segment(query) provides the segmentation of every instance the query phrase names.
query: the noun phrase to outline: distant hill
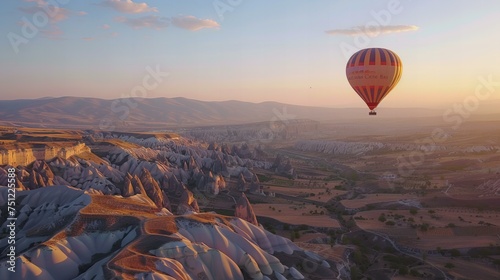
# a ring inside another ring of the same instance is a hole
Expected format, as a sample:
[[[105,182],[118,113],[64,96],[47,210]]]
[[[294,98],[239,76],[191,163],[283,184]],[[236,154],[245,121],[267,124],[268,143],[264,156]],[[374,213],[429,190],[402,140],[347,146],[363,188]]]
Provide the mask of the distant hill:
[[[368,109],[357,108],[351,109],[328,108],[291,105],[274,102],[253,103],[238,101],[223,101],[211,102],[180,98],[123,99],[111,100],[92,98],[68,97],[60,97],[58,98],[49,98],[0,101],[0,123],[11,125],[59,127],[71,127],[99,129],[99,127],[126,127],[131,128],[152,127],[176,127],[223,124],[237,124],[266,121],[280,121],[286,119],[309,119],[321,121],[337,121],[368,118]],[[416,108],[406,109],[383,108],[379,110],[378,118],[422,117],[439,115],[441,112],[437,110],[421,109]]]

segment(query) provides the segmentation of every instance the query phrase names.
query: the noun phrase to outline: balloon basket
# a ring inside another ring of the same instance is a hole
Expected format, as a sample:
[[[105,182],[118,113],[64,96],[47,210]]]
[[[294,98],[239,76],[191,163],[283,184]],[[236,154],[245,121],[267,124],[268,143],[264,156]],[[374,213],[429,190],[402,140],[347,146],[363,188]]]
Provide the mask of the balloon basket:
[[[370,117],[372,115],[376,115],[378,114],[374,111],[370,111],[369,113]]]

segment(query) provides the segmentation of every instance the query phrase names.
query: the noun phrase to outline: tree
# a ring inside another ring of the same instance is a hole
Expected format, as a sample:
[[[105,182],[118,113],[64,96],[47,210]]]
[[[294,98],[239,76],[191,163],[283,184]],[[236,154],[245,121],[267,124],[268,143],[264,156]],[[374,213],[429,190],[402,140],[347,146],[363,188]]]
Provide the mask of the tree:
[[[409,271],[410,275],[411,275],[415,277],[420,277],[420,278],[424,276],[420,273],[419,272],[419,271],[415,269],[412,269]]]
[[[452,257],[457,257],[461,256],[461,255],[460,251],[456,249],[452,249],[451,251],[450,249],[450,253]]]
[[[386,215],[382,213],[379,217],[378,220],[381,222],[385,222],[387,220],[385,216]]]
[[[418,211],[416,208],[413,208],[409,210],[410,214],[415,215],[419,212]]]
[[[395,224],[395,222],[393,221],[387,221],[385,224],[390,226],[394,226]]]

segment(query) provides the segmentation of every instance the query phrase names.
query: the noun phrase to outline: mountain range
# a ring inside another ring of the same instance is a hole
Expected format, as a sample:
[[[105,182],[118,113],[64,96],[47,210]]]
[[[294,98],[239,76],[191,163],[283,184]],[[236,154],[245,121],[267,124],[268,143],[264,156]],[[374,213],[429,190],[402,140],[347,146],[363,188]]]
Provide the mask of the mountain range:
[[[290,119],[308,119],[320,121],[337,121],[368,118],[368,109],[358,108],[332,108],[292,105],[275,102],[254,103],[239,101],[204,101],[182,98],[116,99],[112,100],[104,99],[80,97],[58,97],[52,98],[10,100],[0,100],[0,123],[7,125],[15,125],[40,127],[72,127],[97,129],[121,127],[136,128],[182,127],[204,125],[237,124],[268,121],[284,121]],[[406,109],[392,108],[382,108],[379,113],[379,118],[407,116],[417,117],[438,116],[443,110],[438,110],[415,108]]]

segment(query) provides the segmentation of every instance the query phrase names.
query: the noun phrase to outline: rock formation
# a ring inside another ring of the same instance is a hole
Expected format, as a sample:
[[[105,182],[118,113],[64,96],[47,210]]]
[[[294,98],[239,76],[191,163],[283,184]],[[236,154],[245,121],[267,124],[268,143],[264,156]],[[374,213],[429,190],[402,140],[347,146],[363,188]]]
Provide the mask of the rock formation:
[[[245,194],[241,192],[241,196],[237,201],[235,207],[235,214],[234,216],[242,219],[257,226],[259,225],[257,221],[257,219],[252,207]]]
[[[237,190],[241,192],[243,192],[247,190],[247,183],[242,173],[240,173],[240,175],[238,177],[237,186]]]
[[[179,203],[177,209],[177,214],[182,215],[188,213],[196,213],[200,212],[200,210],[197,202],[192,192],[187,189],[187,188],[183,187],[183,191],[181,196],[179,200]]]

